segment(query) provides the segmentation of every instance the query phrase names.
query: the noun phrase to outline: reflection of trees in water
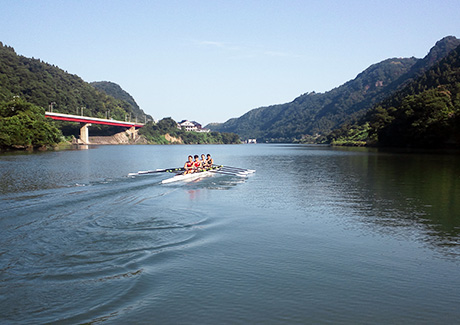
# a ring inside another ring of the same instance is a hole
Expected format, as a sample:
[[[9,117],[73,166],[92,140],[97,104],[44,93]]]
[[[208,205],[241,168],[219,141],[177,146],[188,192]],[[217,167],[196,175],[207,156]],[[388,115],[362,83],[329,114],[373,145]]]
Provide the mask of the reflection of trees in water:
[[[448,155],[417,155],[405,155],[401,158],[395,160],[395,156],[391,156],[382,163],[377,165],[377,172],[379,173],[378,182],[383,188],[386,184],[391,189],[392,185],[398,188],[397,195],[391,198],[397,208],[401,213],[400,219],[407,219],[412,220],[416,223],[417,229],[421,227],[428,236],[422,239],[448,249],[459,247],[460,229],[460,170],[459,157]]]
[[[333,155],[318,157],[306,156],[298,157],[297,161],[300,166],[296,180],[296,187],[309,202],[315,197],[328,203],[336,215],[349,215],[350,211],[364,223],[372,227],[373,231],[397,233],[402,236],[413,237],[442,249],[443,253],[459,255],[460,225],[460,156],[438,154],[376,153],[347,150]],[[425,235],[420,237],[420,231]]]

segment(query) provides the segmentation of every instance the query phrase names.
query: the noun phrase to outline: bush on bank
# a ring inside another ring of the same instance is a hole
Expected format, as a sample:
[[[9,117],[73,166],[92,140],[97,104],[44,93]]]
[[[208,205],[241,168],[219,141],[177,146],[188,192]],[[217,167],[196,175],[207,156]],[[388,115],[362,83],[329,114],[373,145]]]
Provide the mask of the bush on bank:
[[[32,104],[18,97],[14,97],[10,102],[0,102],[0,148],[7,149],[21,149],[47,147],[56,145],[60,140],[62,136],[60,130],[55,127],[51,121],[46,120],[45,115],[45,110],[38,106]]]
[[[240,143],[239,136],[233,133],[207,132],[188,132],[177,128],[177,123],[172,119],[168,117],[161,120],[157,123],[149,122],[139,130],[139,134],[144,136],[150,143],[159,144],[170,144],[171,142],[166,139],[165,135],[168,135],[179,140],[179,143],[190,144],[235,144]]]

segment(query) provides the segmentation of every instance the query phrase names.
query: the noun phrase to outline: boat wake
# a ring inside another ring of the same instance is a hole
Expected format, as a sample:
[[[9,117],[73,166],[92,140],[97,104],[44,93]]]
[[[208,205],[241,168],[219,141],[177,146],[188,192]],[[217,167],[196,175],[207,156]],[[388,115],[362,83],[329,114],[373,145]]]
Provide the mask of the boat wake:
[[[229,175],[218,175],[165,185],[160,182],[171,174],[158,173],[151,175],[106,178],[85,182],[80,181],[45,189],[14,192],[1,196],[2,206],[0,213],[0,247],[9,247],[0,251],[0,279],[5,292],[0,298],[3,319],[15,322],[32,322],[27,316],[33,315],[33,322],[45,323],[59,321],[74,323],[90,322],[105,314],[108,319],[131,308],[141,300],[152,295],[151,290],[155,289],[155,277],[157,273],[169,268],[174,258],[210,241],[207,229],[213,225],[215,212],[209,212],[203,207],[211,190],[227,190],[245,182],[245,178]],[[133,291],[137,298],[133,299]],[[95,306],[88,310],[87,306]]]
[[[124,302],[131,292],[137,292],[141,296],[152,267],[161,267],[171,256],[198,244],[209,219],[208,215],[202,211],[197,212],[182,205],[180,187],[162,187],[157,178],[132,179],[126,178],[42,191],[34,195],[27,193],[9,198],[2,203],[4,207],[0,213],[0,247],[9,247],[0,251],[0,276],[3,288],[16,288],[6,292],[1,299],[3,319],[30,322],[14,311],[21,310],[21,315],[34,315],[34,321],[41,323],[63,321],[80,323],[90,321],[98,315],[111,314],[114,310],[125,309]],[[18,200],[24,200],[26,204],[17,205]],[[88,304],[96,307],[87,311]],[[64,297],[72,297],[70,302]]]

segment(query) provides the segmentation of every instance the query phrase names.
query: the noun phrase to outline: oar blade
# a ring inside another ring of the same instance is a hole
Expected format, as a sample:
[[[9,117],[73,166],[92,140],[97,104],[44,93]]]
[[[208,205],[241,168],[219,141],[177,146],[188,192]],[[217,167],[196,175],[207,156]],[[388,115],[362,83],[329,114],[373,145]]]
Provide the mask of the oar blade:
[[[225,166],[221,166],[221,170],[230,172],[234,172],[236,173],[238,172],[246,174],[251,174],[255,172],[257,170],[251,169],[246,169],[237,167]]]
[[[159,173],[164,172],[174,172],[183,170],[183,168],[179,167],[174,167],[176,168],[159,169],[153,170],[139,171],[136,173],[129,173],[128,176],[137,176],[151,174]]]

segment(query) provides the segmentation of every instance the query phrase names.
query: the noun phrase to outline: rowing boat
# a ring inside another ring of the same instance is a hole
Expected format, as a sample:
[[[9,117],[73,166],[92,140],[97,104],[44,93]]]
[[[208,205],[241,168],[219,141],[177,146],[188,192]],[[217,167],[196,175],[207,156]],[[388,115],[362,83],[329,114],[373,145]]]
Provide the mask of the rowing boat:
[[[199,178],[212,176],[217,170],[218,172],[220,168],[213,168],[212,170],[208,170],[197,172],[192,173],[184,175],[185,174],[178,174],[173,177],[164,180],[160,183],[165,184],[180,181],[191,181]]]
[[[173,177],[169,178],[162,181],[163,184],[179,181],[187,181],[210,176],[215,173],[218,174],[228,175],[242,177],[247,177],[255,172],[255,170],[241,168],[221,165],[214,165],[211,167],[207,167],[206,170],[185,175],[177,172],[185,170],[184,168],[178,167],[163,169],[149,170],[139,171],[135,173],[129,173],[128,176],[131,177],[167,172],[170,173],[178,173]]]

